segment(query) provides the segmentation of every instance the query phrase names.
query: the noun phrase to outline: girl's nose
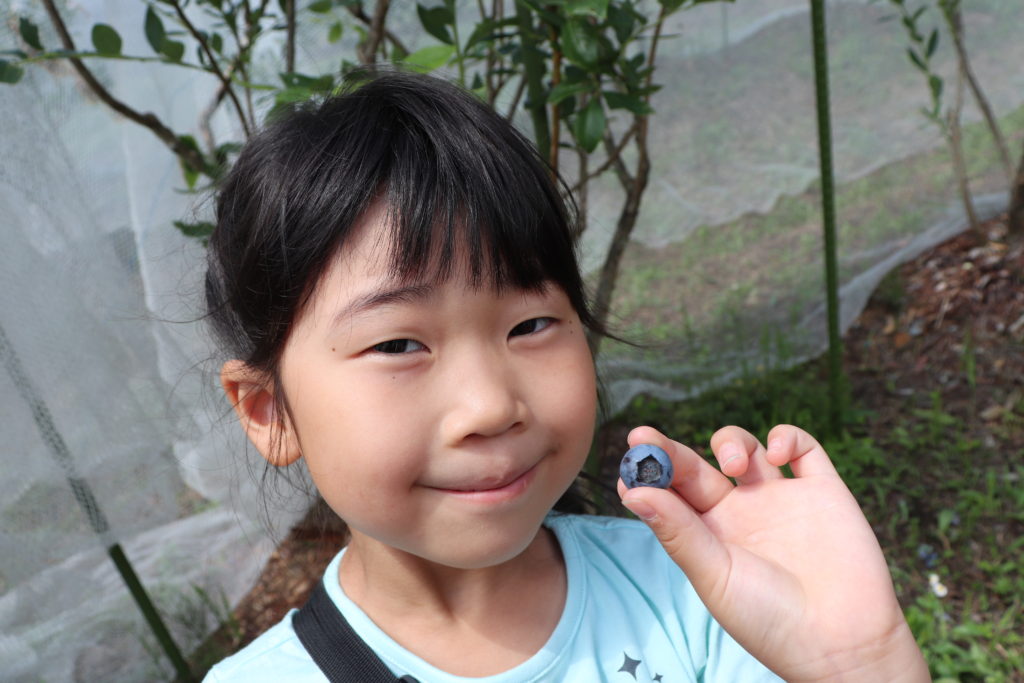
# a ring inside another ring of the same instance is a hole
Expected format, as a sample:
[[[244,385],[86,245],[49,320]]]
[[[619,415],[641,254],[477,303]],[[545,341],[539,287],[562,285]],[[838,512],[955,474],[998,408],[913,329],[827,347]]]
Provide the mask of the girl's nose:
[[[470,358],[465,358],[447,375],[449,386],[444,389],[449,394],[448,409],[442,421],[445,440],[451,445],[456,445],[474,437],[491,437],[500,435],[524,423],[528,410],[519,388],[518,378],[513,363],[501,357],[500,353],[476,353]]]

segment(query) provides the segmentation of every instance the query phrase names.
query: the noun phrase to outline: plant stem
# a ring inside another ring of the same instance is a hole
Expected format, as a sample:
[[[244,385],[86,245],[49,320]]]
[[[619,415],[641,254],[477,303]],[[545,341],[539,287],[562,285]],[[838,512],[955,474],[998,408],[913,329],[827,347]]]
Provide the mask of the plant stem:
[[[515,4],[521,43],[521,52],[527,95],[526,107],[531,116],[536,147],[541,154],[546,156],[550,146],[551,137],[547,114],[545,90],[543,81],[545,61],[536,44],[532,22],[532,14],[528,5],[522,0],[515,0]]]
[[[811,0],[811,22],[814,69],[823,220],[828,341],[829,393],[829,421],[833,437],[841,433],[845,401],[843,393],[842,344],[839,328],[838,275],[834,180],[833,175],[826,23],[824,0]]]
[[[150,129],[156,136],[193,170],[202,171],[206,168],[205,161],[200,153],[182,142],[175,133],[165,126],[157,116],[151,113],[140,113],[114,97],[96,78],[78,57],[66,57],[92,92],[111,109],[140,125]],[[48,15],[58,34],[65,49],[71,52],[77,52],[74,43],[55,5],[53,0],[42,0]]]

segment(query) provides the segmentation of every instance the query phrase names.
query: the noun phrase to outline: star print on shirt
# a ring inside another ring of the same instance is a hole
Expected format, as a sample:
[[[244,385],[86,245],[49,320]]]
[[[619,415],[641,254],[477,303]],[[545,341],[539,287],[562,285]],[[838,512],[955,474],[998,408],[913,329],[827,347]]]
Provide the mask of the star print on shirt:
[[[660,683],[662,680],[662,676],[661,674],[657,674],[651,679],[655,682],[659,682]]]
[[[618,672],[626,672],[633,676],[634,680],[636,680],[636,671],[641,661],[633,659],[627,654],[624,651],[624,661]]]

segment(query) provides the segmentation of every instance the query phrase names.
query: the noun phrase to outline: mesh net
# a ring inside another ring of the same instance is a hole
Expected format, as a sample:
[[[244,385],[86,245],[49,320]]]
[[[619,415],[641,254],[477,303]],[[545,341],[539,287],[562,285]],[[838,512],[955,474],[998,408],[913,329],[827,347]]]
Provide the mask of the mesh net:
[[[5,234],[0,256],[0,409],[7,476],[0,478],[0,678],[7,680],[159,680],[173,677],[104,549],[120,541],[184,650],[192,648],[216,625],[211,602],[233,604],[248,590],[273,546],[239,430],[223,417],[226,408],[202,362],[212,354],[196,316],[203,247],[171,227],[172,221],[209,211],[184,192],[178,164],[149,132],[114,116],[82,87],[65,64],[29,69],[21,84],[0,88],[4,146],[0,159],[0,216]],[[746,368],[797,361],[825,345],[820,225],[816,195],[817,155],[809,23],[805,0],[765,0],[759,3],[713,4],[676,15],[661,48],[651,138],[654,172],[614,300],[615,323],[626,336],[654,344],[641,350],[606,344],[601,361],[615,408],[642,391],[668,398],[685,397]],[[852,321],[881,277],[893,267],[964,227],[942,138],[917,110],[928,101],[924,82],[906,60],[902,29],[882,4],[831,1],[828,5],[844,329]],[[998,0],[976,0],[966,9],[966,35],[976,71],[1018,154],[1024,119],[1024,42],[1013,39],[1024,21],[1024,5]],[[154,111],[176,131],[192,131],[216,84],[170,67],[92,61],[102,81],[140,111]],[[972,122],[964,135],[980,214],[991,214],[1006,205],[1006,184],[985,131]],[[67,9],[75,35],[86,36],[92,23],[117,18],[127,53],[148,53],[148,46],[128,27],[141,26],[145,4],[126,0],[91,0]],[[609,176],[590,192],[582,253],[588,271],[595,271],[615,225],[619,192]],[[301,42],[310,73],[338,60],[338,48],[318,44],[312,35]],[[299,503],[270,515],[280,533],[304,506]],[[953,64],[947,40],[938,67],[952,85]],[[0,9],[32,14],[38,7],[0,0]],[[0,46],[17,44],[9,22],[0,27]],[[231,134],[227,117],[212,122],[223,135]],[[968,104],[965,121],[980,119]],[[415,25],[415,14],[394,21]]]

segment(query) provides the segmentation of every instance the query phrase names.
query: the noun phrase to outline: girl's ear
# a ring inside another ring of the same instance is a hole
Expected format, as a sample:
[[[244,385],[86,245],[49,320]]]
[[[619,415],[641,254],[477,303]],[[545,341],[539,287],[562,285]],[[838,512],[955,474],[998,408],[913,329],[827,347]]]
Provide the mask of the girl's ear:
[[[277,388],[262,375],[256,372],[241,360],[229,360],[222,366],[221,382],[228,399],[231,403],[249,439],[265,459],[274,466],[286,466],[296,461],[302,454],[295,431],[286,414],[279,414],[274,392]]]

